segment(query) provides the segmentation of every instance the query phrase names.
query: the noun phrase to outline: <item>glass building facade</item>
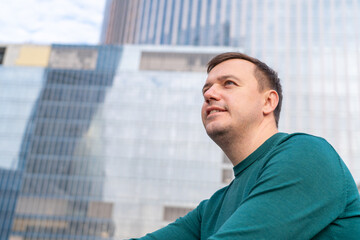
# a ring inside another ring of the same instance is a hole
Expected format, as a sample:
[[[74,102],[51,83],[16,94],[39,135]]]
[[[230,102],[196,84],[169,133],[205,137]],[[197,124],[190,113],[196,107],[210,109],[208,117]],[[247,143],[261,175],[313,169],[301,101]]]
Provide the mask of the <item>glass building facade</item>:
[[[1,212],[1,218],[8,218],[10,229],[6,234],[11,239],[94,239],[112,239],[115,227],[112,217],[113,203],[105,201],[103,196],[105,176],[102,161],[95,153],[96,147],[88,134],[98,109],[103,103],[107,86],[111,86],[121,53],[121,47],[75,46],[28,46],[9,46],[5,49],[4,66],[0,67],[1,77],[1,149],[2,185],[5,184],[5,193],[11,191],[11,180],[13,190],[9,196],[4,193],[2,202],[8,201],[14,204],[15,208],[8,208],[12,213]],[[16,174],[16,181],[9,177]]]
[[[0,215],[0,239],[8,239],[11,231],[12,225],[14,219],[15,209],[17,202],[21,180],[21,175],[19,171],[12,170],[0,168]]]
[[[211,57],[229,49],[225,48],[162,47],[140,46],[73,46],[67,45],[39,46],[5,46],[4,62],[0,69],[2,90],[1,95],[1,153],[4,157],[1,161],[1,180],[8,184],[3,189],[8,193],[2,202],[12,202],[12,207],[2,204],[1,218],[8,218],[8,225],[2,231],[11,239],[122,239],[143,234],[163,226],[194,208],[198,203],[232,180],[232,167],[220,150],[206,135],[201,123],[200,112],[202,101],[201,89],[205,78],[205,66]],[[40,55],[45,48],[47,53],[34,62],[27,58],[28,54]]]
[[[281,49],[292,50],[332,47],[341,47],[356,48],[359,43],[359,14],[360,2],[356,0],[313,0],[299,1],[277,0],[147,0],[107,0],[105,8],[101,42],[105,44],[142,44],[165,45],[225,46],[241,47],[255,55],[264,55],[275,54]]]
[[[233,177],[223,174],[232,170],[229,162],[224,161],[222,153],[218,147],[207,137],[201,123],[200,112],[202,101],[201,89],[205,78],[205,65],[212,56],[228,49],[180,47],[125,46],[121,62],[112,88],[107,94],[106,105],[103,114],[104,122],[102,126],[102,133],[112,136],[104,147],[107,155],[107,170],[109,180],[106,185],[109,196],[117,200],[116,225],[119,226],[117,234],[122,237],[139,236],[145,233],[161,227],[192,209],[202,200],[209,197],[215,191],[226,184]]]

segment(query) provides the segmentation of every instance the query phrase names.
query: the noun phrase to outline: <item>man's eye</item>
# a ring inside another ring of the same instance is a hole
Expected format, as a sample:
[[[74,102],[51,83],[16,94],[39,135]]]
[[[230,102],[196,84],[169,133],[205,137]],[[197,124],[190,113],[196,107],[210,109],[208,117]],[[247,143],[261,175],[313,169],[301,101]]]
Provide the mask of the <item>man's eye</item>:
[[[225,85],[235,85],[235,82],[231,81],[227,81],[226,80]]]

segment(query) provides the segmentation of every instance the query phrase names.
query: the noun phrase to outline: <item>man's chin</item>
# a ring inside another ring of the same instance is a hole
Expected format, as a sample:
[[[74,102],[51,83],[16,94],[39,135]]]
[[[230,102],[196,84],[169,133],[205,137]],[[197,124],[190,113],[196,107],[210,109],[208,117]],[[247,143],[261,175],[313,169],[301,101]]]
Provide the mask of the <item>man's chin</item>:
[[[218,139],[220,139],[227,135],[228,131],[224,128],[208,128],[210,129],[206,129],[206,131],[209,137],[215,141]]]

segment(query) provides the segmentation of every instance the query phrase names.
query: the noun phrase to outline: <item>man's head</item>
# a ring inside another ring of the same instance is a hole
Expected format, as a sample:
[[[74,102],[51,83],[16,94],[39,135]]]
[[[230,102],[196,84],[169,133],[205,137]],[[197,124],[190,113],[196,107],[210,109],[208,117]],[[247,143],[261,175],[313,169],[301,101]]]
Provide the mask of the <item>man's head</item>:
[[[279,77],[276,72],[264,63],[257,59],[249,56],[245,54],[237,52],[229,52],[220,54],[211,59],[208,64],[207,73],[209,73],[214,67],[223,62],[232,59],[242,59],[248,61],[252,63],[256,66],[255,68],[254,75],[258,81],[259,91],[269,88],[274,90],[278,93],[279,99],[278,104],[274,112],[275,121],[277,126],[278,126],[280,115],[282,103],[282,88]]]
[[[218,135],[235,132],[239,133],[248,132],[259,127],[259,125],[264,123],[265,118],[267,123],[272,121],[277,128],[281,106],[282,92],[280,82],[276,72],[260,61],[256,59],[241,53],[230,52],[221,54],[214,57],[208,64],[208,77],[203,89],[204,101],[202,112],[202,117],[204,125],[209,135],[214,139]]]

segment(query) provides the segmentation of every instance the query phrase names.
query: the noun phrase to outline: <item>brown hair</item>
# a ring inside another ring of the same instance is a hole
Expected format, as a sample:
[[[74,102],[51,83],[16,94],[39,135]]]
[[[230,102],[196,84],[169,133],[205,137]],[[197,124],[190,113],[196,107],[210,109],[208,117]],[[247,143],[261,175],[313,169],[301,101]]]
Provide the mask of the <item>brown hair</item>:
[[[282,89],[278,75],[276,72],[264,63],[257,59],[249,56],[245,54],[237,52],[228,52],[217,55],[208,62],[207,74],[217,65],[225,61],[233,59],[242,59],[248,61],[252,63],[256,66],[254,74],[258,82],[260,92],[261,91],[267,88],[273,89],[277,92],[279,97],[279,101],[277,106],[274,111],[274,115],[276,124],[277,127],[279,121],[282,102]]]

